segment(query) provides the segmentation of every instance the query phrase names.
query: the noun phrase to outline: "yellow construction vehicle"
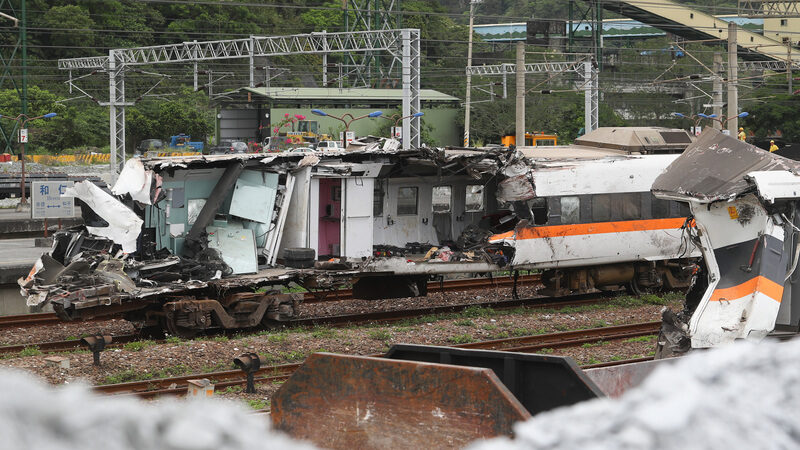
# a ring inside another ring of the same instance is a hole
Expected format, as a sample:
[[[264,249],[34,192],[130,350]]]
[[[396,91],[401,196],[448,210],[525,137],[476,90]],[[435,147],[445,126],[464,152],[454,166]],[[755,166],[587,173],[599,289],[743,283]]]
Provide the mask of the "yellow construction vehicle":
[[[547,134],[543,132],[536,131],[532,133],[525,132],[525,146],[553,146],[557,145],[557,135]],[[506,135],[501,138],[501,144],[507,147],[511,145],[516,145],[516,137],[513,135]]]

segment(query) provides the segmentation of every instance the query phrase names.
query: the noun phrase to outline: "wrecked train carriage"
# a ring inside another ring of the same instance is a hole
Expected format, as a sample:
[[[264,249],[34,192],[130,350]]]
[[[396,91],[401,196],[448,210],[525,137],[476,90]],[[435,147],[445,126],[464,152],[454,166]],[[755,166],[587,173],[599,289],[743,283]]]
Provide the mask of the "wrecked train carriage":
[[[485,214],[498,209],[493,198],[498,168],[516,155],[504,149],[492,152],[467,150],[453,152],[425,149],[406,152],[373,148],[365,151],[316,154],[229,155],[129,160],[112,191],[118,198],[91,185],[78,184],[70,194],[85,202],[86,231],[59,233],[54,249],[40,260],[21,285],[30,305],[50,303],[63,319],[79,319],[122,313],[131,321],[185,336],[206,328],[242,328],[294,317],[300,300],[299,294],[253,293],[256,288],[295,282],[310,289],[327,289],[354,280],[354,296],[365,298],[423,295],[429,274],[457,272],[490,272],[507,265],[509,257],[484,242],[492,230],[477,228],[480,223],[493,223]]]
[[[682,311],[664,311],[658,356],[668,356],[695,348],[707,348],[730,343],[738,339],[760,340],[776,329],[796,332],[800,327],[800,287],[796,272],[800,250],[798,239],[800,235],[800,163],[768,152],[711,129],[706,129],[697,141],[658,178],[651,189],[660,198],[685,202],[690,206],[696,225],[691,236],[703,253],[703,268],[688,295]]]
[[[127,318],[149,327],[160,327],[178,335],[209,328],[242,328],[295,316],[299,301],[297,294],[253,293],[256,288],[296,282],[312,290],[325,290],[350,281],[357,298],[387,298],[422,295],[432,274],[491,272],[495,270],[529,268],[550,269],[545,277],[551,292],[560,293],[616,286],[677,286],[684,282],[678,270],[686,265],[678,259],[694,255],[684,239],[685,214],[676,203],[654,201],[648,191],[650,182],[675,156],[634,156],[623,150],[588,147],[521,149],[426,149],[398,151],[389,143],[358,151],[317,154],[224,155],[130,160],[113,190],[124,202],[100,190],[79,186],[73,194],[88,204],[87,233],[65,233],[22,284],[31,305],[50,302],[63,318],[76,319],[124,312]]]
[[[638,140],[620,135],[635,135],[639,129],[616,129],[615,140],[630,142],[628,146],[607,144],[602,148],[578,144],[567,148],[549,147],[524,148],[519,150],[534,167],[530,172],[535,190],[526,200],[524,194],[516,198],[503,197],[514,189],[504,189],[524,176],[524,168],[507,167],[503,169],[507,178],[501,182],[498,197],[502,200],[522,200],[511,204],[514,213],[522,219],[513,230],[492,236],[488,242],[512,247],[516,253],[511,265],[516,269],[543,269],[544,293],[559,295],[601,289],[627,288],[637,294],[646,289],[672,289],[688,287],[691,271],[700,253],[689,238],[688,208],[679,202],[656,199],[650,192],[651,183],[679,155],[665,151],[642,155]],[[600,128],[605,135],[614,132]]]

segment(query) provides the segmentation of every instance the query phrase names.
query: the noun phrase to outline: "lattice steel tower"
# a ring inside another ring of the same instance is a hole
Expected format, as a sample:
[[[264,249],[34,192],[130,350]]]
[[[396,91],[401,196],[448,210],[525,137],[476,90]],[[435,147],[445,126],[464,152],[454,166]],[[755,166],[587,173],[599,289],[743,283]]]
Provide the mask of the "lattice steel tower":
[[[345,32],[392,30],[401,28],[400,4],[401,0],[342,0]],[[351,53],[343,56],[343,66],[345,77],[351,81],[351,85],[358,87],[392,87],[399,82],[400,78],[399,68],[393,58],[382,58],[380,54],[371,52]]]

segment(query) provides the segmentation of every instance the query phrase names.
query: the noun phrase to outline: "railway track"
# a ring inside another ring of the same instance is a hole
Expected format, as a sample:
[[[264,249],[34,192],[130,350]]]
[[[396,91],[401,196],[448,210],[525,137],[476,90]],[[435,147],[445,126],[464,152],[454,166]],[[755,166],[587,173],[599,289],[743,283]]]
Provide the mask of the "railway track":
[[[442,282],[431,282],[428,286],[428,292],[447,292],[498,287],[509,287],[513,285],[513,280],[508,276],[489,278],[475,278],[450,280]],[[64,322],[53,313],[37,313],[17,315],[0,316],[0,329],[11,328],[21,328],[35,326],[59,324]],[[304,293],[304,302],[309,304],[347,300],[353,299],[351,289],[339,289],[341,290],[310,292]],[[518,285],[523,285],[540,282],[540,274],[519,276]],[[91,321],[105,320],[114,318],[110,316],[93,320]]]
[[[575,346],[585,343],[628,338],[657,333],[660,327],[660,322],[647,322],[636,324],[536,335],[463,344],[452,346],[457,348],[486,349],[514,352],[530,352],[538,349]],[[96,392],[113,395],[134,395],[144,398],[151,398],[164,395],[184,395],[187,390],[187,381],[194,379],[208,379],[215,385],[215,389],[222,389],[233,386],[240,386],[246,383],[246,378],[242,371],[230,370],[203,374],[195,374],[169,378],[97,386],[93,387]],[[262,384],[285,381],[303,363],[294,363],[265,367],[254,373],[254,382]],[[646,361],[653,358],[637,358],[635,359],[582,366],[586,368],[605,367],[634,362]],[[370,355],[380,357],[384,355]]]
[[[572,296],[560,301],[546,301],[551,299],[545,297],[503,301],[441,306],[415,309],[408,309],[335,316],[306,318],[285,322],[286,327],[310,327],[323,325],[332,326],[344,326],[368,323],[389,323],[411,318],[458,312],[471,308],[491,308],[496,310],[511,309],[519,307],[541,308],[561,308],[567,306],[578,306],[594,304],[605,299],[606,297],[584,295]],[[28,348],[35,348],[44,353],[50,353],[74,350],[83,347],[79,340],[59,341],[32,343],[4,346],[0,347],[0,355],[20,352]],[[142,337],[135,334],[114,336],[112,343],[105,348],[119,347],[127,343],[138,340]]]

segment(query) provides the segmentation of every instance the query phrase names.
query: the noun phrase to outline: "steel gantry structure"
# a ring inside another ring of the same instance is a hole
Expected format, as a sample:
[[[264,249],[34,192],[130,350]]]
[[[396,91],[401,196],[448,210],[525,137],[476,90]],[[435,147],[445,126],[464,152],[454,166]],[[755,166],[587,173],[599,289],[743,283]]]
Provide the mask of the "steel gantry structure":
[[[575,73],[583,78],[582,89],[585,95],[585,132],[587,133],[598,128],[599,104],[599,81],[598,70],[593,60],[587,59],[569,62],[541,62],[525,64],[525,73],[547,73],[551,74],[570,73]],[[516,74],[516,64],[504,63],[506,64],[494,65],[468,66],[466,70],[469,74],[477,76],[503,76],[504,81],[508,75]]]
[[[396,29],[356,32],[303,34],[279,36],[252,36],[248,38],[200,42],[196,41],[165,45],[109,50],[109,56],[62,59],[58,61],[58,68],[70,72],[70,83],[72,87],[72,72],[81,70],[108,72],[109,101],[99,103],[110,108],[110,141],[111,149],[110,162],[112,170],[119,171],[125,159],[125,107],[134,105],[125,98],[125,72],[140,66],[167,64],[184,64],[208,61],[243,58],[249,59],[249,86],[254,87],[254,58],[304,54],[354,53],[384,51],[401,64],[402,102],[402,115],[410,117],[403,120],[402,133],[410,138],[403,140],[403,148],[419,147],[420,143],[420,118],[414,116],[420,109],[420,29]]]

